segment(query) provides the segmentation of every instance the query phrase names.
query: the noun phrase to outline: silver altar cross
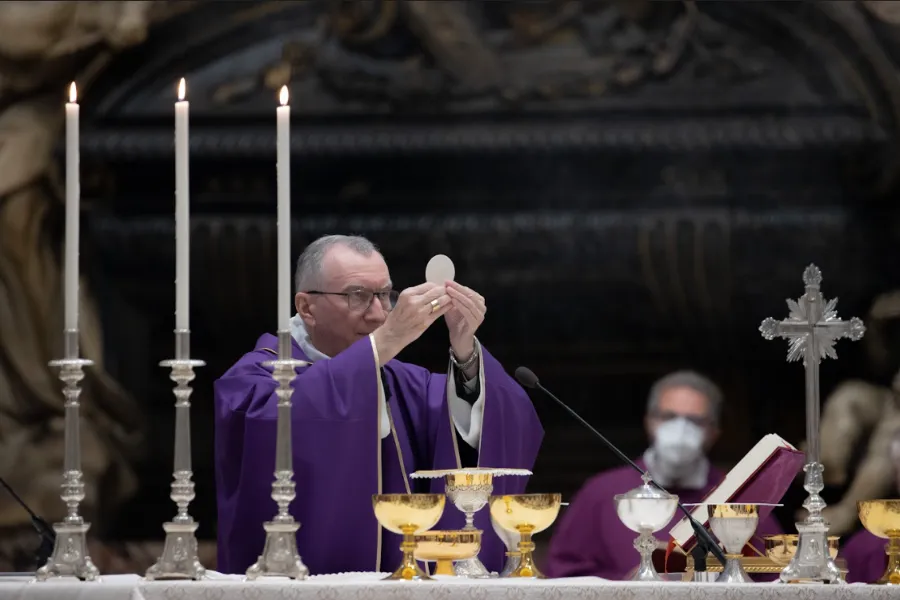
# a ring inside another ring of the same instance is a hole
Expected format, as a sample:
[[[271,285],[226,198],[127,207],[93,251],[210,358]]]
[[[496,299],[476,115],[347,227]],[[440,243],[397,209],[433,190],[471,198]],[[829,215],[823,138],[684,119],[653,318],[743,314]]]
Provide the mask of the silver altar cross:
[[[789,318],[781,322],[769,317],[763,321],[759,329],[765,339],[770,340],[779,337],[789,340],[788,362],[803,360],[806,378],[807,456],[805,468],[804,488],[809,494],[803,505],[809,513],[804,522],[796,524],[799,534],[798,548],[791,562],[782,572],[780,578],[782,582],[842,582],[841,574],[828,552],[827,539],[828,525],[821,514],[826,505],[820,494],[824,486],[820,456],[819,422],[820,416],[819,362],[824,358],[836,359],[835,342],[842,337],[857,341],[863,337],[865,328],[861,319],[855,317],[847,321],[840,320],[836,313],[837,298],[827,302],[820,293],[821,272],[814,264],[804,270],[805,294],[797,301],[788,298]]]

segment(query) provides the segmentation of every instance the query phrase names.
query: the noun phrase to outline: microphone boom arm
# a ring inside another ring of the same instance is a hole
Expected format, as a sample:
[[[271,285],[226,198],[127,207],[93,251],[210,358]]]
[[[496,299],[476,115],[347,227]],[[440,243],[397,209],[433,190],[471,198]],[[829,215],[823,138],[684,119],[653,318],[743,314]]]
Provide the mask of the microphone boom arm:
[[[46,563],[52,553],[56,538],[56,534],[47,522],[36,514],[33,511],[16,493],[2,477],[0,477],[0,484],[21,507],[29,514],[32,525],[41,538],[41,544],[36,554],[37,566],[40,567]]]

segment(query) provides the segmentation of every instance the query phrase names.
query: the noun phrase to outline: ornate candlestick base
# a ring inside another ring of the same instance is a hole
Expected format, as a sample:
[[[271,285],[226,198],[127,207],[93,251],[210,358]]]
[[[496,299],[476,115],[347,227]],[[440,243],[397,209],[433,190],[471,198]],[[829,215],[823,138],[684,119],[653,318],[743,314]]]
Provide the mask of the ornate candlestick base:
[[[292,520],[287,522],[272,521],[262,524],[267,535],[263,551],[257,562],[246,571],[246,580],[253,581],[260,577],[285,577],[298,580],[305,580],[309,574],[308,568],[304,564],[299,554],[296,542],[296,532],[300,529],[300,524]]]
[[[194,369],[205,365],[205,361],[188,359],[190,330],[175,330],[177,359],[160,362],[160,366],[171,369],[170,379],[177,384],[173,391],[175,398],[175,436],[173,480],[170,497],[177,505],[177,513],[171,522],[164,523],[163,528],[166,533],[164,549],[157,562],[146,571],[145,580],[200,580],[206,575],[206,570],[200,562],[197,551],[198,545],[195,533],[199,524],[195,522],[188,512],[188,506],[195,497],[194,485],[192,479],[190,424],[190,396],[192,392],[190,384],[195,377]]]
[[[86,534],[90,527],[78,513],[78,507],[84,496],[80,456],[79,408],[80,382],[84,378],[83,367],[93,365],[93,361],[79,358],[69,358],[49,362],[50,367],[60,367],[60,379],[64,384],[63,393],[65,397],[65,448],[63,482],[61,498],[66,505],[68,513],[63,522],[52,525],[56,535],[53,552],[45,565],[35,572],[35,581],[44,581],[56,577],[75,577],[84,581],[99,581],[99,571],[92,561],[87,551]],[[77,330],[66,331],[66,356],[77,356]]]
[[[163,528],[166,533],[165,545],[162,554],[156,563],[147,570],[145,576],[146,580],[165,580],[184,579],[199,580],[206,576],[206,570],[199,560],[197,552],[198,544],[195,534],[199,524],[193,521],[181,523],[172,521],[163,524]]]
[[[56,534],[56,538],[53,553],[46,564],[38,569],[35,574],[35,580],[44,581],[56,577],[75,577],[83,581],[99,581],[100,574],[87,552],[86,534],[90,527],[89,523],[64,523],[54,523],[53,528]]]
[[[839,584],[844,582],[841,572],[828,553],[828,546],[827,539],[828,529],[826,523],[796,523],[799,536],[798,547],[794,557],[785,569],[781,572],[780,581],[787,583],[830,583]]]
[[[278,398],[275,461],[275,479],[273,483],[271,496],[278,508],[277,513],[273,520],[263,524],[267,536],[262,554],[254,565],[250,566],[246,572],[246,580],[252,581],[260,577],[285,577],[298,580],[306,579],[309,573],[300,556],[296,542],[296,533],[300,526],[289,512],[289,506],[295,497],[295,484],[293,480],[291,424],[292,389],[291,383],[296,376],[296,368],[308,366],[308,362],[291,358],[291,340],[289,331],[278,331],[279,359],[263,363],[273,367],[273,379],[279,384],[276,393]]]

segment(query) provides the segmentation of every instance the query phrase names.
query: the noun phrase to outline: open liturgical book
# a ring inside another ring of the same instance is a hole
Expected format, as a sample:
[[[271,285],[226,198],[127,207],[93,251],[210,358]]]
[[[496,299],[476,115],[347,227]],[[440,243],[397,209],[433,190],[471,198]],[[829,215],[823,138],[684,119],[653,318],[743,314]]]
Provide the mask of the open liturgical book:
[[[720,484],[705,497],[703,502],[708,504],[721,503],[779,504],[785,494],[805,463],[805,454],[775,434],[768,434],[761,439],[728,473]],[[670,530],[671,546],[673,542],[685,552],[689,553],[695,542],[693,529],[688,519],[684,517]],[[694,508],[690,514],[706,527],[708,520],[708,506],[702,505]],[[760,522],[772,512],[773,506],[760,506]]]

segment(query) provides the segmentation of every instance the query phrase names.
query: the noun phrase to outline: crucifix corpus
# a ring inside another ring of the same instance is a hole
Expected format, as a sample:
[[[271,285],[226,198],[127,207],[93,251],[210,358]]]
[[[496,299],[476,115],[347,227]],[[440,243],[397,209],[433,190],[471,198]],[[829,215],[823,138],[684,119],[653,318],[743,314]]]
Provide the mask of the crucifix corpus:
[[[798,301],[788,299],[789,317],[781,322],[769,317],[763,321],[759,329],[765,339],[783,338],[789,341],[788,362],[803,360],[806,384],[806,426],[807,459],[805,467],[804,488],[809,494],[803,505],[809,513],[804,521],[796,524],[799,535],[798,548],[792,560],[780,573],[781,582],[843,583],[840,571],[829,555],[827,541],[828,525],[822,515],[825,503],[819,494],[824,487],[819,451],[820,447],[819,431],[820,413],[819,363],[824,358],[838,359],[834,347],[837,339],[848,338],[856,342],[864,336],[865,328],[862,321],[855,317],[847,321],[840,320],[836,313],[837,298],[826,302],[820,291],[822,275],[818,267],[810,264],[802,274],[806,292]]]

